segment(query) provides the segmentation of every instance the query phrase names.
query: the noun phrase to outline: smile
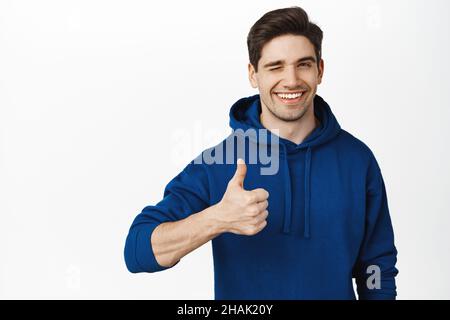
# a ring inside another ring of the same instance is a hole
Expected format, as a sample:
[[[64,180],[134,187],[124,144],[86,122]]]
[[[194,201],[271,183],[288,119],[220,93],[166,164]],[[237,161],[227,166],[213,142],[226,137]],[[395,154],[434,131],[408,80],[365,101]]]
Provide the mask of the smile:
[[[294,92],[292,93],[275,93],[275,97],[276,95],[278,99],[279,100],[284,104],[288,104],[288,105],[297,103],[302,100],[302,98],[305,92]]]

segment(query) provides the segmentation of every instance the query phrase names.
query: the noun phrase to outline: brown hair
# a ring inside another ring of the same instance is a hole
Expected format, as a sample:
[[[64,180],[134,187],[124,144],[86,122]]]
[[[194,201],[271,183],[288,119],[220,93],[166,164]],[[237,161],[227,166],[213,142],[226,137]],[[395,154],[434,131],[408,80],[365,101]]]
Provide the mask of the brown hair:
[[[295,6],[293,7],[279,9],[268,12],[261,17],[251,28],[247,37],[247,43],[250,63],[252,64],[256,72],[258,71],[258,63],[260,59],[263,46],[276,37],[289,34],[305,36],[314,46],[317,63],[319,65],[321,58],[321,49],[323,33],[319,26],[309,21],[307,13],[301,7]]]

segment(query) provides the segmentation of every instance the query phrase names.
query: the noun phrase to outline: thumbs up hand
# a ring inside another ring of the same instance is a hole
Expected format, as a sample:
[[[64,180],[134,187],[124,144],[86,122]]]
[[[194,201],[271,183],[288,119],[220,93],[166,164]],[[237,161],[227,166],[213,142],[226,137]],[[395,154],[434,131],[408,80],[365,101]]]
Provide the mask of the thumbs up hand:
[[[255,189],[250,191],[244,190],[243,185],[247,170],[246,164],[242,159],[238,159],[236,172],[229,182],[225,193],[221,201],[217,204],[218,212],[217,218],[226,226],[226,231],[242,235],[254,235],[261,231],[267,224],[266,218],[269,215],[267,210],[269,193],[265,190],[261,188]]]

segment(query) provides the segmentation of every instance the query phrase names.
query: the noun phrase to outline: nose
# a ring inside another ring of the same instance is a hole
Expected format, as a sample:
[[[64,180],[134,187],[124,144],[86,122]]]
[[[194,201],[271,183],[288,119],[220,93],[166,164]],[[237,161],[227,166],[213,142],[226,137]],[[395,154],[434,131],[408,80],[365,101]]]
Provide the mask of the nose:
[[[284,77],[285,81],[285,86],[291,88],[295,88],[301,85],[302,82],[297,69],[294,65],[293,67],[284,68],[286,69]]]

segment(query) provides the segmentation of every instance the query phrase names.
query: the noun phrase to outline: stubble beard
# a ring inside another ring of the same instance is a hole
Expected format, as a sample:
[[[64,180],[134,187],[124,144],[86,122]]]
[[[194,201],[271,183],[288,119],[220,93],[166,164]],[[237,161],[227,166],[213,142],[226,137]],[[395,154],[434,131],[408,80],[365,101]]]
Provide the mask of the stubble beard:
[[[290,114],[286,115],[281,113],[277,111],[277,108],[273,106],[269,106],[266,104],[267,108],[272,115],[278,119],[283,121],[290,122],[294,122],[300,120],[307,112],[309,108],[309,105],[302,107],[302,109],[298,111],[294,114]],[[279,106],[278,110],[284,108],[288,108],[290,107],[284,106]]]

